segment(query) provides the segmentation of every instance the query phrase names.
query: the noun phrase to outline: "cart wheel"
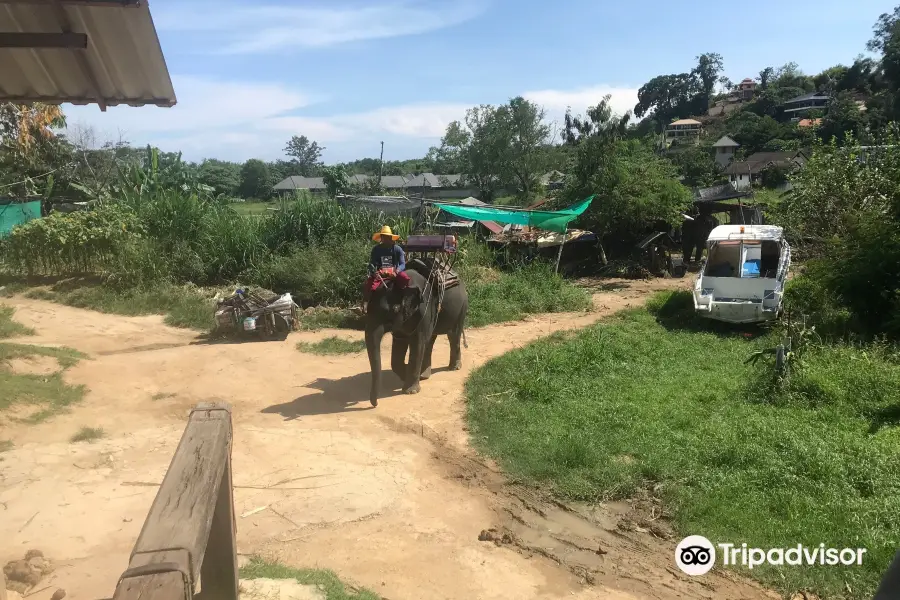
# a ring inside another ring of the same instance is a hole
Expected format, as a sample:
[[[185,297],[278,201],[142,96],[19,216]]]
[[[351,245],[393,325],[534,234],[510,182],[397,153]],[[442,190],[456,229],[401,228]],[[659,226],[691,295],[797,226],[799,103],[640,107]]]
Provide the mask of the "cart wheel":
[[[272,313],[274,329],[273,335],[282,340],[287,338],[291,330],[291,326],[285,318],[280,314]]]

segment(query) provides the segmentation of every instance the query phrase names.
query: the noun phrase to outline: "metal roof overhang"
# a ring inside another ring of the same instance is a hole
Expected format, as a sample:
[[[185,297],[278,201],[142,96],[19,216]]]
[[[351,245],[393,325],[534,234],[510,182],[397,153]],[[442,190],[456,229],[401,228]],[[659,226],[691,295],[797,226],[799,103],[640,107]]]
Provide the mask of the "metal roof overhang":
[[[121,104],[134,106],[153,105],[168,107],[176,105],[175,93],[146,0],[0,0],[0,101],[27,104],[38,102],[52,104],[98,104],[101,110]]]

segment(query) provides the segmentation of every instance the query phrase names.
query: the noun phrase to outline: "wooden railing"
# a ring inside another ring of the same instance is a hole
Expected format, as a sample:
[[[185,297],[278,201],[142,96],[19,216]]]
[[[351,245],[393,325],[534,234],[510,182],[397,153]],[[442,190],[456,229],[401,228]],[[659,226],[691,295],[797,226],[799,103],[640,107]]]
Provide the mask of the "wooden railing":
[[[191,600],[200,582],[199,597],[205,600],[238,600],[238,579],[231,460],[232,434],[231,411],[229,405],[200,403],[192,410],[187,425],[132,552],[128,568],[120,577],[113,600]]]

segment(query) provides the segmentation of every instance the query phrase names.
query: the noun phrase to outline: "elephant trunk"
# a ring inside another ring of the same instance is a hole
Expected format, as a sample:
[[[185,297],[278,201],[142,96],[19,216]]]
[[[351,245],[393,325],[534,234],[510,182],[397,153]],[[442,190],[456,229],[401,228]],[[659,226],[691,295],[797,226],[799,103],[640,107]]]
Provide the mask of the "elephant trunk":
[[[381,382],[381,344],[385,331],[383,323],[370,328],[367,326],[365,338],[371,371],[371,377],[370,400],[372,406],[377,406]]]

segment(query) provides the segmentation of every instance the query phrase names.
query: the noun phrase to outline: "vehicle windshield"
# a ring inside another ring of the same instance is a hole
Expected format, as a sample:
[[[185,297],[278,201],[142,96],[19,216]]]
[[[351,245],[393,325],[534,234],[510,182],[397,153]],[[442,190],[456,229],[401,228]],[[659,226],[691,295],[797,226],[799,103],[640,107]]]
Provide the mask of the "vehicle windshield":
[[[775,278],[777,274],[780,256],[780,246],[778,242],[769,240],[737,240],[716,242],[710,248],[704,275],[712,277],[758,278]]]

